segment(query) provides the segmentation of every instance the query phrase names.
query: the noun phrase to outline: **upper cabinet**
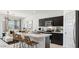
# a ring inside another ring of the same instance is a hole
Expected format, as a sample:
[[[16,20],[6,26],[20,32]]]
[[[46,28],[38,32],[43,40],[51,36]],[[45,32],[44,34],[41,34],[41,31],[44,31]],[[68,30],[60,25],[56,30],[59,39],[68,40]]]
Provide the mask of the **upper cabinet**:
[[[40,19],[39,22],[39,26],[45,26],[45,19]]]
[[[63,16],[58,16],[60,17],[54,17],[53,20],[53,24],[54,22],[53,26],[63,26]]]
[[[41,19],[39,21],[39,26],[63,26],[63,16],[59,16],[57,17],[53,17]]]

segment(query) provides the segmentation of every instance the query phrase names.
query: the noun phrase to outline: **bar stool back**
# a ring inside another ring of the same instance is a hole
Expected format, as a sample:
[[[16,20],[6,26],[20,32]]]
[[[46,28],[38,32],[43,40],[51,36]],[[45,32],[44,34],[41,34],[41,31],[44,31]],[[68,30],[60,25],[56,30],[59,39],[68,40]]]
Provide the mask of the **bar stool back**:
[[[14,44],[14,49],[16,47],[15,44],[16,43],[20,42],[17,40],[15,40],[15,36],[14,31],[10,31],[10,35],[11,33],[13,37],[13,41],[5,42],[8,44]]]
[[[37,46],[38,42],[32,41],[29,36],[25,36],[24,42],[28,45],[28,49],[30,46],[32,47],[36,46],[37,49]]]

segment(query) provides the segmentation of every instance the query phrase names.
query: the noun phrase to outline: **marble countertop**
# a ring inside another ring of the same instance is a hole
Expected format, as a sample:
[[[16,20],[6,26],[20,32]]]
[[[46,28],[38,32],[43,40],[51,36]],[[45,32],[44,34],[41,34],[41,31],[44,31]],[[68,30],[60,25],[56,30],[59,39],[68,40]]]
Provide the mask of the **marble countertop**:
[[[47,37],[53,35],[51,34],[26,34],[26,36],[37,37]]]
[[[30,33],[21,33],[17,32],[16,34],[28,36],[33,37],[48,37],[52,35],[53,34],[42,34],[44,33],[40,34]]]

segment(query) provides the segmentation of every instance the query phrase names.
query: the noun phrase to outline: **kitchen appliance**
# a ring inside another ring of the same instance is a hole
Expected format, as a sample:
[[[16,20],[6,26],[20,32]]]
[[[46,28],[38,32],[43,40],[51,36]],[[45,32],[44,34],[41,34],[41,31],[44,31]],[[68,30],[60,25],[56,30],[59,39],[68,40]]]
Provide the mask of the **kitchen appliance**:
[[[52,26],[52,23],[54,22],[50,21],[45,21],[45,26]]]
[[[41,29],[42,28],[38,28],[39,32]]]
[[[63,40],[64,38],[63,44],[64,42],[63,47],[68,48],[79,48],[79,11],[73,10],[74,11],[68,10],[66,11],[64,11],[64,26],[63,31],[64,37]]]

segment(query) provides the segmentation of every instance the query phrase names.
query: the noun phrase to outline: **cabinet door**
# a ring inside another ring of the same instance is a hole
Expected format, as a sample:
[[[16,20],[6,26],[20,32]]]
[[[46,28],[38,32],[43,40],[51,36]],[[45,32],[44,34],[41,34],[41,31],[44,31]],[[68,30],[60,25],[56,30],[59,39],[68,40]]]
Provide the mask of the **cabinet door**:
[[[53,21],[54,19],[54,26],[63,26],[63,16],[58,16],[60,17],[54,17]]]
[[[39,22],[39,26],[45,26],[45,19],[40,19]]]
[[[60,45],[63,45],[63,34],[57,33],[52,33],[52,37],[51,42],[52,43]]]
[[[43,18],[45,19],[40,19],[39,22],[39,26],[46,26],[46,22],[51,22],[51,26],[53,26],[54,22],[53,24],[53,18]]]
[[[63,16],[58,16],[60,17],[53,17],[41,19],[39,21],[39,26],[45,26],[45,22],[47,21],[51,21],[51,25],[54,26],[63,26]]]
[[[63,46],[67,48],[74,48],[75,46],[75,38],[74,34],[75,26],[75,18],[76,20],[75,15],[75,11],[68,11],[70,12],[63,11],[65,12],[64,17],[64,39],[63,44],[64,42]]]

